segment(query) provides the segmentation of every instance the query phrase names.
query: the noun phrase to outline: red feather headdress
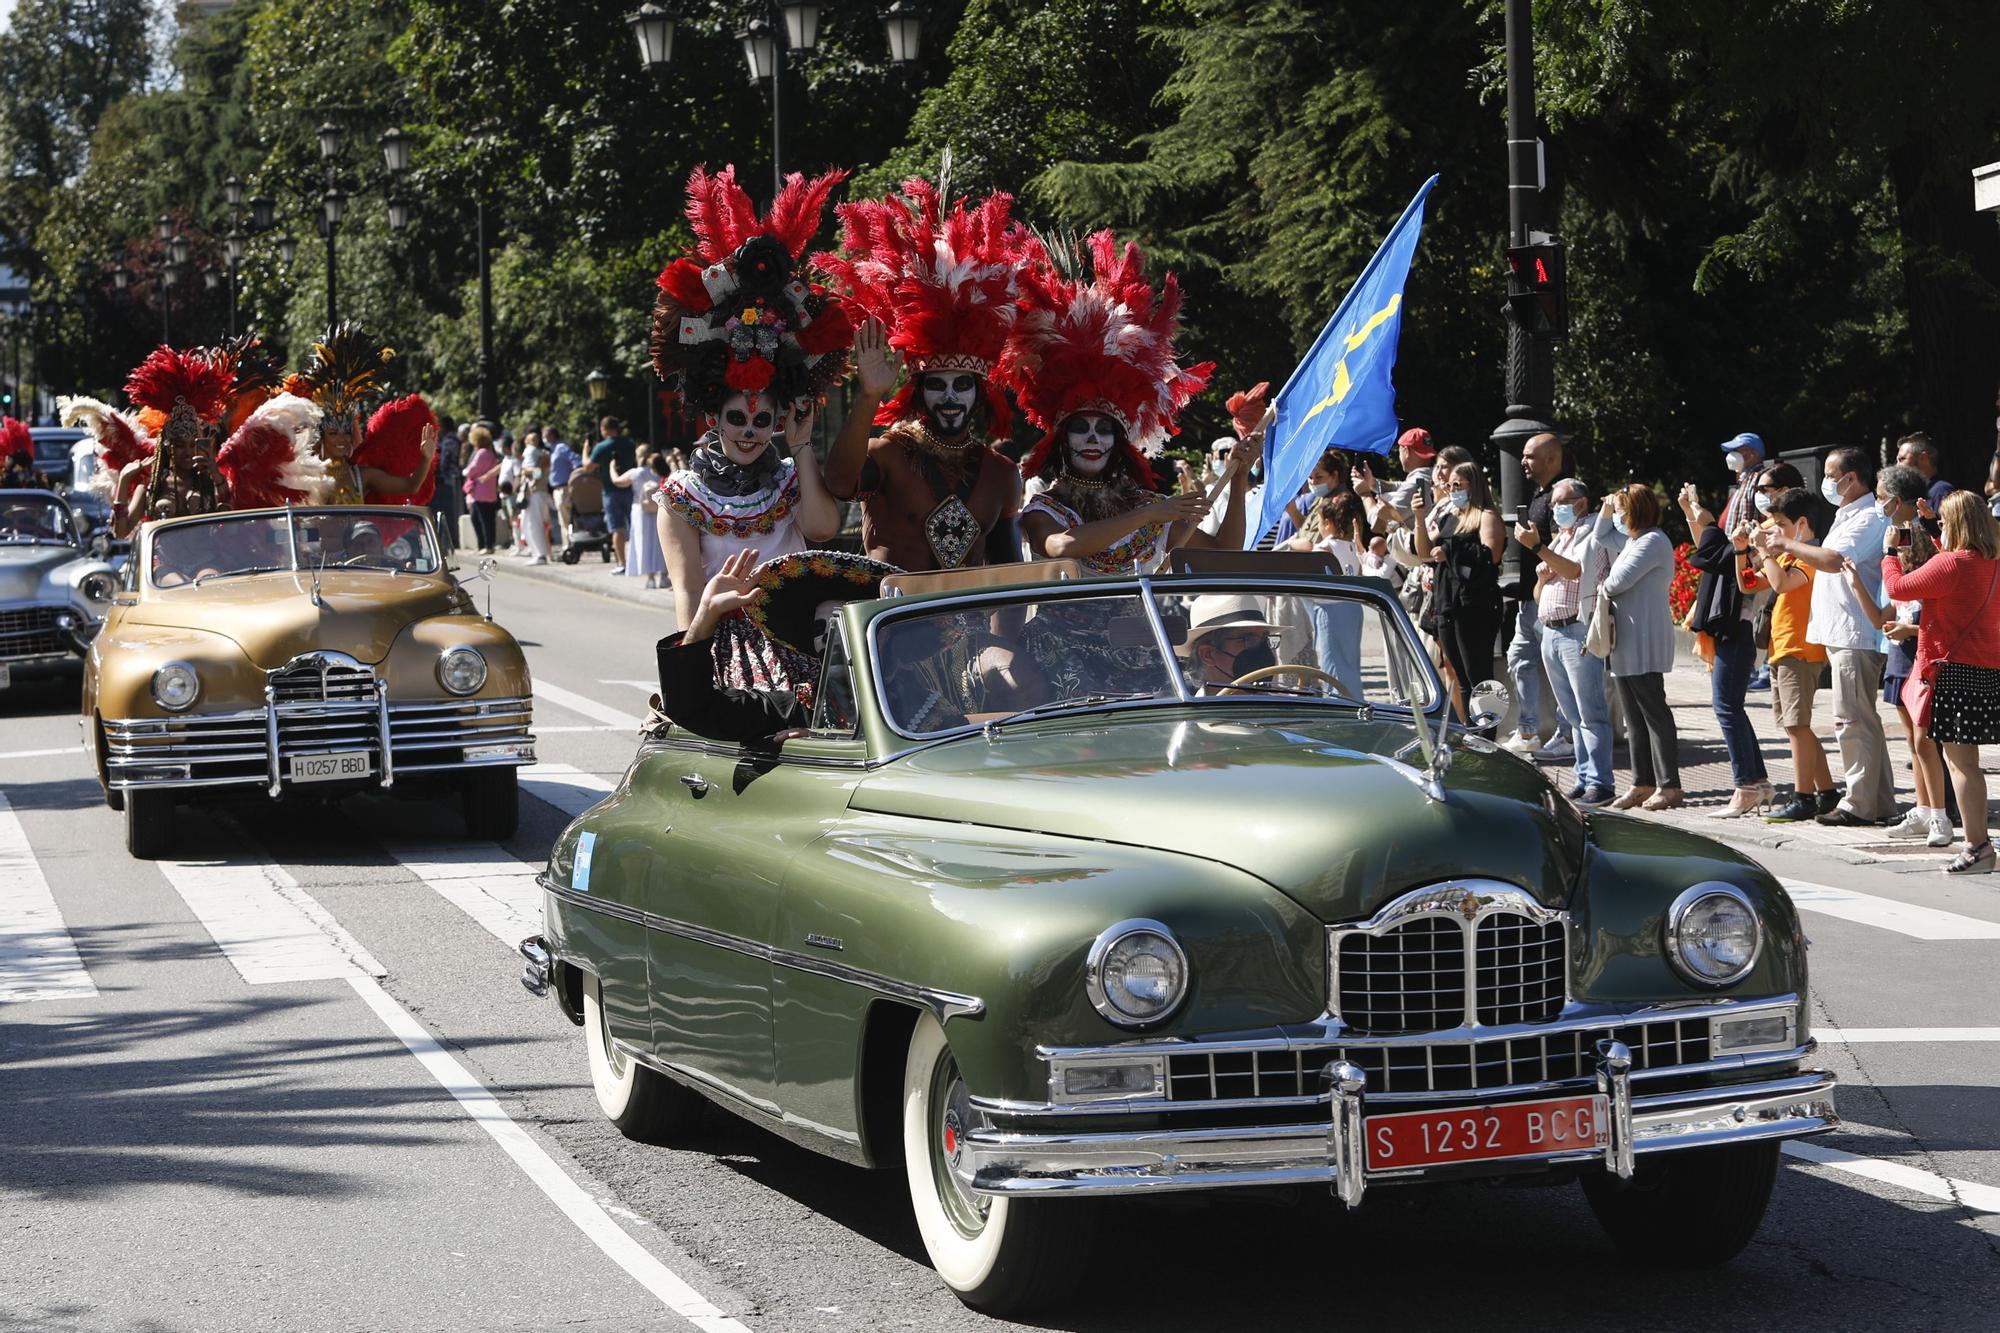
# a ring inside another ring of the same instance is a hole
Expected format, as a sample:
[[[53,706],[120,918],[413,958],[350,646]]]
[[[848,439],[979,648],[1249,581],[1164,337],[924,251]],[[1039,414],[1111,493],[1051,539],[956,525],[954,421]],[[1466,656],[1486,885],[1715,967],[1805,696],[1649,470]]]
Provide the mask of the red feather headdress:
[[[278,394],[259,405],[229,437],[217,454],[217,466],[230,483],[233,508],[248,509],[311,502],[328,478],[327,465],[311,449],[317,433],[321,410],[309,400],[290,394]]]
[[[1181,367],[1173,344],[1182,297],[1174,275],[1165,276],[1158,298],[1144,276],[1139,248],[1130,242],[1120,251],[1110,230],[1092,234],[1087,243],[1094,275],[1088,283],[1044,269],[1030,271],[1036,301],[1008,348],[1008,367],[1025,413],[1046,435],[1022,461],[1024,475],[1035,476],[1050,464],[1058,431],[1069,416],[1090,411],[1109,415],[1123,428],[1132,464],[1143,481],[1151,476],[1148,462],[1174,432],[1181,408],[1208,383],[1215,363]]]
[[[135,405],[161,414],[160,434],[197,431],[203,426],[218,423],[228,405],[232,384],[232,371],[203,350],[179,350],[163,345],[155,349],[130,375],[125,386],[126,397]]]
[[[800,261],[820,225],[828,195],[848,174],[836,169],[809,180],[799,173],[790,174],[767,215],[761,220],[730,166],[712,175],[698,166],[689,177],[687,214],[699,242],[692,255],[674,260],[659,275],[650,344],[655,369],[697,412],[714,413],[734,391],[754,396],[768,391],[782,404],[821,393],[844,376],[854,331],[845,309],[805,276]]]
[[[96,398],[58,397],[58,419],[64,426],[84,428],[96,441],[98,465],[91,478],[91,491],[108,502],[113,496],[118,476],[128,464],[153,458],[157,444],[142,423],[133,416],[117,411]]]
[[[358,466],[378,468],[400,477],[410,477],[423,464],[421,437],[426,427],[437,425],[437,416],[421,396],[411,395],[382,404],[367,420],[361,445],[353,452],[352,461]],[[436,461],[416,491],[403,496],[370,491],[363,498],[370,504],[428,505],[436,488]]]
[[[1012,196],[995,192],[969,210],[963,199],[948,202],[938,186],[920,178],[906,181],[897,197],[849,202],[835,208],[843,224],[842,253],[817,255],[814,260],[834,280],[845,299],[888,328],[890,344],[905,356],[912,379],[877,411],[876,422],[885,426],[909,414],[917,376],[929,371],[967,371],[987,378],[988,430],[994,437],[1006,435],[1010,414],[1004,393],[993,377],[1020,314],[1024,270],[1043,262],[1040,243],[1011,216]]]
[[[10,459],[17,454],[26,452],[31,460],[33,456],[33,438],[29,428],[22,422],[10,416],[0,416],[0,460]]]

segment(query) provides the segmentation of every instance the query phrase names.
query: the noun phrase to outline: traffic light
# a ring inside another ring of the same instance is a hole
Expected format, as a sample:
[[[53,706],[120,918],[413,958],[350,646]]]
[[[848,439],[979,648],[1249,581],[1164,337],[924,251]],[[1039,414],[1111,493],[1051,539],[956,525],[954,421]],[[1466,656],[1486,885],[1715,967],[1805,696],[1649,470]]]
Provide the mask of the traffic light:
[[[1533,332],[1562,337],[1567,331],[1567,317],[1564,251],[1561,241],[1544,240],[1533,244],[1509,247],[1506,252],[1509,267],[1508,300],[1518,316],[1527,322]]]

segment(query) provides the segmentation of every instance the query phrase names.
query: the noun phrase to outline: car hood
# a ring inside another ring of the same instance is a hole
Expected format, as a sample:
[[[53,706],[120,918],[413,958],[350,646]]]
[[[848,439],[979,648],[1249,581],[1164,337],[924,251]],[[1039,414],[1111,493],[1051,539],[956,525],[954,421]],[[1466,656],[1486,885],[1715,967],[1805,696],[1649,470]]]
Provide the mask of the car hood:
[[[1235,866],[1268,882],[1327,923],[1364,919],[1391,899],[1415,887],[1455,877],[1487,877],[1520,885],[1550,907],[1566,904],[1585,849],[1583,819],[1530,764],[1480,739],[1455,741],[1442,802],[1428,798],[1417,783],[1421,761],[1412,727],[1402,718],[1362,722],[1347,714],[1318,718],[1192,720],[1183,713],[1173,718],[1133,716],[1022,724],[990,741],[979,733],[918,752],[879,768],[858,785],[851,802],[856,809],[1148,846]]]
[[[71,546],[0,544],[0,604],[36,601],[42,594],[44,582],[50,572],[72,562],[85,558],[84,553]]]
[[[364,664],[380,663],[407,625],[433,616],[472,609],[471,601],[457,586],[438,576],[328,570],[321,576],[318,605],[311,596],[312,574],[278,573],[215,579],[201,586],[154,590],[126,613],[126,623],[174,628],[197,628],[230,637],[259,668],[271,670],[310,650],[345,652]]]

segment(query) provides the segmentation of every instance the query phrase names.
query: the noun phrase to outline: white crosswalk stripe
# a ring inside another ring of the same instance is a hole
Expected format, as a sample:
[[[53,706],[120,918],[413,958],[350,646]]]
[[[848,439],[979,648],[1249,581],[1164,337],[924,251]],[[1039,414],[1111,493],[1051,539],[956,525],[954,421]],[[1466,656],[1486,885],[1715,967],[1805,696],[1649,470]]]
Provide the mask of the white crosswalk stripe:
[[[1788,879],[1781,881],[1796,905],[1801,909],[1883,929],[1924,940],[2000,940],[2000,921],[1985,920],[1860,892],[1807,881]]]
[[[640,717],[598,702],[588,697],[538,679],[534,683],[534,693],[540,699],[555,706],[602,723],[627,729],[636,732],[643,721]]]
[[[537,763],[522,770],[521,785],[534,796],[575,818],[594,806],[615,789],[614,784],[599,776],[565,764]]]
[[[386,974],[386,969],[282,868],[268,861],[224,863],[162,859],[156,865],[246,982],[253,985]]]
[[[29,1001],[95,997],[98,992],[77,950],[21,824],[4,794],[0,794],[0,1001]]]
[[[535,869],[489,843],[439,843],[390,848],[393,857],[511,950],[524,938],[540,931],[542,924],[541,891],[535,880]]]

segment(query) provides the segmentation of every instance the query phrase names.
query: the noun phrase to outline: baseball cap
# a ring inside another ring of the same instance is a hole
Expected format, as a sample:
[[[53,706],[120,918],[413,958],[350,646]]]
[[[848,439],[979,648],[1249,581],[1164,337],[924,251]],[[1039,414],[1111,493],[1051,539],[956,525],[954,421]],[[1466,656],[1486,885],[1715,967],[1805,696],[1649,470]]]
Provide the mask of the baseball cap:
[[[1432,442],[1430,432],[1422,428],[1414,427],[1403,432],[1397,441],[1398,447],[1410,449],[1419,456],[1425,458],[1434,457],[1437,451]]]
[[[1747,432],[1743,432],[1720,445],[1724,453],[1739,449],[1755,451],[1760,457],[1767,456],[1768,452],[1764,442],[1758,434]]]

